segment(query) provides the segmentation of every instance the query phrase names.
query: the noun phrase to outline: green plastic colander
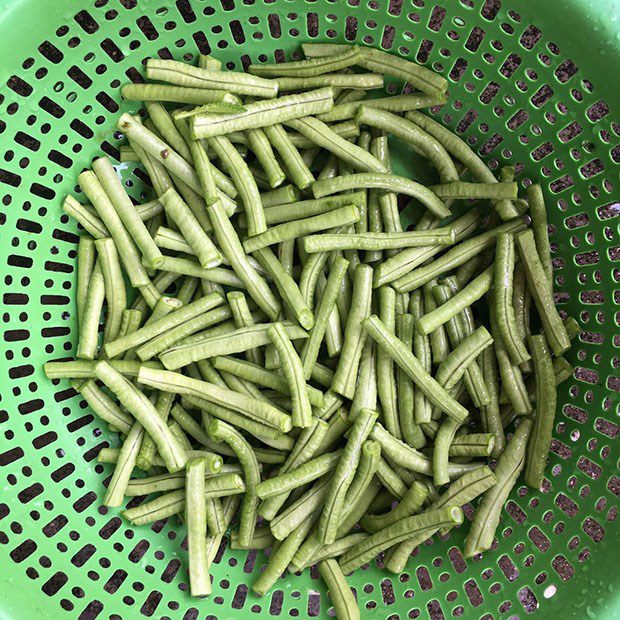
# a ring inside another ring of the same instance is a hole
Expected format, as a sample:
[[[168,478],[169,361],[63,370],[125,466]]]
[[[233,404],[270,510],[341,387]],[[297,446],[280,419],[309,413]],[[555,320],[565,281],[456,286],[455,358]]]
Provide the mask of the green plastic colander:
[[[73,190],[78,173],[103,151],[115,157],[119,143],[113,126],[119,113],[136,109],[120,100],[120,85],[137,77],[143,59],[153,56],[191,60],[198,52],[211,53],[236,68],[251,61],[290,58],[304,40],[352,42],[380,47],[434,68],[450,80],[450,100],[435,117],[465,137],[493,167],[515,162],[521,187],[540,180],[548,203],[559,308],[578,318],[584,331],[568,356],[576,368],[574,378],[561,386],[553,445],[543,493],[517,485],[505,509],[494,549],[466,563],[460,552],[467,526],[421,548],[398,577],[373,566],[350,577],[365,619],[482,618],[570,617],[611,619],[620,617],[617,505],[620,490],[617,409],[620,398],[620,266],[618,176],[620,126],[611,119],[617,110],[620,31],[618,0],[296,0],[5,0],[0,10],[0,262],[2,322],[0,352],[0,620],[129,619],[145,617],[177,620],[308,617],[327,618],[333,611],[316,571],[286,577],[264,598],[255,597],[247,587],[266,559],[262,553],[222,550],[213,567],[214,595],[199,601],[188,596],[182,530],[175,524],[134,528],[100,505],[109,468],[95,463],[98,450],[114,441],[67,382],[49,382],[42,373],[42,362],[73,355],[77,341],[74,298],[77,225],[61,213],[61,197]],[[141,173],[128,166],[123,174],[131,192],[138,199],[144,189]],[[427,173],[401,148],[401,168],[423,179]],[[403,86],[388,81],[389,92]]]

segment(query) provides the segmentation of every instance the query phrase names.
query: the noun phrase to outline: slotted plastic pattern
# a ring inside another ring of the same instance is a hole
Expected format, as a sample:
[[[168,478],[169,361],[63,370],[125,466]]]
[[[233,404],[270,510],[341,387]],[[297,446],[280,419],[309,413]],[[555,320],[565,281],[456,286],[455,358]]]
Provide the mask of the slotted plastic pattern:
[[[558,305],[581,321],[584,331],[570,354],[576,375],[561,387],[552,453],[542,493],[518,487],[507,505],[493,550],[466,563],[459,550],[467,527],[421,549],[399,577],[370,566],[350,577],[365,618],[522,618],[530,615],[617,618],[617,497],[620,493],[616,416],[620,389],[618,346],[619,262],[617,185],[620,126],[613,121],[614,69],[617,65],[617,2],[512,2],[496,0],[372,0],[306,1],[210,0],[98,0],[94,2],[13,0],[0,15],[2,82],[0,89],[0,259],[2,330],[0,345],[0,489],[0,618],[10,620],[38,617],[49,619],[217,618],[326,617],[334,613],[316,572],[286,578],[265,598],[254,597],[247,587],[266,561],[265,555],[221,549],[213,567],[214,595],[199,602],[188,597],[182,531],[174,522],[133,529],[99,504],[110,468],[95,464],[98,450],[114,441],[66,382],[50,384],[40,369],[44,361],[73,355],[76,343],[74,287],[77,228],[61,211],[61,196],[74,190],[76,175],[103,151],[115,158],[120,138],[113,128],[119,112],[136,108],[120,102],[119,85],[139,79],[142,59],[153,56],[192,60],[198,52],[215,54],[233,67],[291,56],[303,40],[352,41],[379,47],[435,68],[451,80],[451,101],[433,115],[465,137],[494,168],[515,161],[521,186],[539,179],[548,200]],[[134,197],[144,197],[143,175],[129,166],[125,171],[125,182]],[[399,165],[412,173],[408,158]],[[389,83],[390,93],[403,86]]]

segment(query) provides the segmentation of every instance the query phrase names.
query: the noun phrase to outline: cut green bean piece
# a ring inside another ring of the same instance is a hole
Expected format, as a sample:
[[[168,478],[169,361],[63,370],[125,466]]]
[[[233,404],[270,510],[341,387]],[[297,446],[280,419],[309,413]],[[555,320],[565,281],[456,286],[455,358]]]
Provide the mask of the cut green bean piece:
[[[493,281],[494,267],[489,267],[448,301],[422,317],[416,323],[416,330],[419,334],[424,335],[430,334],[436,329],[458,315],[465,309],[484,296],[489,290]]]
[[[95,368],[96,377],[104,382],[116,395],[121,403],[142,425],[156,444],[159,452],[163,459],[169,471],[177,471],[185,466],[186,458],[185,451],[173,435],[152,404],[135,386],[116,371],[105,361],[100,361]],[[146,371],[143,366],[141,372]]]
[[[334,609],[339,620],[359,620],[361,616],[357,602],[351,590],[337,561],[332,559],[327,559],[319,562],[319,572],[326,585],[334,606]]]
[[[519,337],[513,303],[513,284],[515,257],[514,238],[511,234],[502,234],[497,236],[494,283],[494,293],[493,298],[495,303],[493,310],[496,316],[496,325],[504,346],[513,364],[519,365],[529,360],[530,356],[524,344],[523,339]]]
[[[538,254],[545,273],[547,276],[550,288],[553,288],[553,271],[550,242],[547,221],[547,213],[542,190],[540,184],[532,184],[527,189],[527,193],[530,216],[532,220],[532,229]]]
[[[200,88],[176,86],[159,84],[126,84],[121,89],[121,93],[124,99],[135,101],[162,101],[186,104],[200,105],[215,102],[229,103],[233,104],[238,101],[237,97],[228,92],[220,90],[213,90],[206,88]]]
[[[384,84],[383,76],[373,73],[365,73],[361,74],[327,74],[311,77],[280,77],[276,78],[279,92],[283,92],[297,90],[305,90],[329,86],[335,88],[342,88],[362,90],[369,90],[382,88]]]
[[[298,150],[283,127],[279,124],[264,127],[263,130],[273,147],[279,154],[286,168],[287,175],[294,184],[300,189],[304,189],[310,186],[314,181],[314,176]]]
[[[76,357],[87,360],[93,360],[98,351],[98,331],[101,314],[105,298],[105,286],[101,263],[97,261],[94,267],[90,278],[86,303],[84,307]]]
[[[493,449],[490,455],[494,458],[499,458],[505,447],[506,441],[501,419],[499,407],[499,383],[496,353],[492,346],[484,350],[480,359],[480,365],[485,383],[489,392],[490,400],[488,404],[482,406],[480,411],[481,425],[484,431],[493,435],[495,439]]]
[[[345,46],[342,52],[323,57],[291,62],[271,64],[253,64],[249,66],[248,71],[252,74],[261,76],[274,77],[286,76],[297,77],[312,77],[328,73],[337,72],[354,65],[362,58],[362,51],[356,46]]]
[[[480,199],[509,200],[517,198],[517,182],[471,183],[462,181],[456,181],[432,186],[429,187],[435,194],[441,198],[464,199]]]
[[[190,118],[190,130],[194,139],[225,135],[233,131],[243,131],[248,129],[263,128],[297,118],[321,113],[330,110],[333,105],[333,90],[327,87],[298,94],[287,95],[271,100],[262,100],[247,104],[245,112],[229,114],[210,115],[198,114]]]
[[[108,342],[113,340],[118,336],[121,324],[123,312],[126,308],[126,291],[118,253],[113,238],[96,239],[95,245],[104,282],[105,298],[107,302],[107,313],[103,341]]]
[[[407,347],[390,332],[377,316],[373,315],[363,321],[363,329],[389,354],[399,367],[403,369],[430,401],[447,414],[458,420],[463,420],[468,416],[468,411],[448,394],[441,386],[424,368],[420,362]]]
[[[273,244],[300,237],[322,230],[344,226],[357,222],[360,217],[359,207],[350,204],[319,215],[284,223],[274,227],[261,234],[250,237],[243,242],[243,246],[246,252],[250,253]]]
[[[368,515],[362,518],[360,525],[367,531],[372,534],[380,531],[400,520],[411,516],[419,511],[428,495],[428,490],[425,485],[415,480],[412,485],[395,508],[386,513],[379,515]]]
[[[505,223],[489,231],[460,243],[453,247],[440,257],[427,265],[413,269],[393,282],[392,286],[399,292],[409,292],[425,284],[440,275],[456,268],[485,249],[493,245],[497,236],[502,233],[517,233],[526,227],[519,218]]]
[[[358,370],[362,352],[366,339],[366,333],[362,328],[362,321],[370,314],[373,270],[370,266],[361,264],[357,266],[355,270],[351,306],[347,321],[343,346],[331,387],[332,390],[350,399],[354,396]]]
[[[527,418],[522,420],[498,461],[494,473],[497,483],[485,493],[477,510],[465,543],[464,556],[469,558],[490,548],[500,519],[502,508],[507,498],[524,466],[527,445],[532,429],[533,422]]]
[[[340,192],[359,189],[361,187],[385,190],[408,195],[418,199],[428,209],[438,217],[447,217],[452,215],[440,199],[430,190],[424,186],[407,178],[385,173],[356,173],[315,182],[312,186],[313,195],[317,198]]]
[[[198,67],[193,67],[184,63],[176,61],[150,58],[147,62],[146,75],[148,79],[167,82],[175,85],[195,88],[219,90],[238,95],[247,95],[268,98],[277,96],[277,83],[273,81],[243,73],[229,71],[209,70]]]
[[[539,489],[543,482],[545,469],[552,438],[557,398],[554,371],[551,357],[545,337],[540,334],[529,338],[533,364],[536,389],[535,396],[536,408],[532,433],[528,443],[524,475],[526,483],[532,488]]]
[[[303,241],[305,251],[309,253],[354,249],[356,250],[377,251],[434,245],[452,245],[455,240],[455,230],[449,227],[428,232],[415,231],[399,233],[379,233],[337,234],[324,234],[305,237]]]
[[[216,203],[207,209],[212,223],[217,240],[223,254],[231,264],[233,270],[243,282],[253,300],[272,320],[277,320],[281,306],[267,284],[250,263],[245,253],[235,230],[220,204]]]
[[[523,264],[529,288],[538,310],[547,340],[554,355],[559,356],[570,348],[570,340],[555,305],[552,289],[537,250],[534,234],[530,229],[517,235],[516,239],[520,257]]]
[[[207,400],[217,405],[232,408],[249,418],[287,433],[292,428],[290,416],[265,401],[258,400],[250,396],[222,388],[216,385],[187,377],[178,373],[142,367],[138,376],[139,382],[164,391],[182,394]]]

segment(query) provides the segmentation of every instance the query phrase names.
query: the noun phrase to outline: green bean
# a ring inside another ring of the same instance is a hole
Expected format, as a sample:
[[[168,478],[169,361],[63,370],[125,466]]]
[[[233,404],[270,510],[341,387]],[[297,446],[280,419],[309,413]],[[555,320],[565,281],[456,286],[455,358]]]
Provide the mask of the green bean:
[[[286,177],[276,158],[271,145],[268,139],[262,129],[249,129],[244,132],[249,146],[256,156],[267,177],[270,187],[277,188],[285,181]]]
[[[447,417],[440,425],[435,440],[433,452],[433,482],[437,486],[449,483],[450,477],[448,473],[448,461],[450,449],[456,433],[462,424],[462,422]]]
[[[373,269],[367,265],[358,265],[355,270],[351,306],[346,326],[343,346],[332,384],[331,389],[347,398],[353,398],[362,351],[366,340],[366,334],[361,325],[362,320],[370,314]]]
[[[77,360],[60,362],[48,362],[44,364],[44,372],[49,379],[61,379],[65,378],[84,379],[88,379],[96,377],[94,372],[97,361]],[[113,360],[108,360],[108,363],[116,370],[122,374],[133,378],[137,377],[141,365],[139,361]],[[161,368],[160,362],[147,362],[146,365],[157,368]]]
[[[375,411],[362,408],[353,423],[344,451],[331,480],[329,491],[326,498],[319,522],[318,531],[319,540],[325,544],[333,543],[336,538],[338,526],[346,504],[346,494],[353,481],[355,473],[360,461],[362,446],[368,437],[378,416]]]
[[[121,403],[142,425],[154,441],[169,471],[177,471],[185,465],[186,458],[184,450],[173,436],[153,405],[135,386],[114,369],[105,361],[100,361],[95,368],[96,377],[104,382],[116,395]],[[141,372],[147,370],[142,366]]]
[[[401,499],[407,494],[407,486],[403,480],[383,457],[381,458],[378,465],[376,474],[381,483],[389,493],[392,496],[396,498]]]
[[[84,236],[80,236],[78,241],[77,260],[76,308],[77,316],[78,328],[81,328],[84,312],[88,297],[88,290],[90,281],[95,264],[96,258],[96,254],[94,242],[90,237]]]
[[[103,505],[115,507],[120,506],[125,498],[125,492],[134,468],[144,433],[144,429],[139,422],[134,422],[128,434],[118,455],[118,458],[103,501]]]
[[[271,520],[270,525],[271,530],[274,536],[278,540],[283,540],[307,519],[311,517],[315,512],[319,510],[327,495],[331,481],[330,476],[325,476],[319,480],[308,490],[287,508]]]
[[[177,291],[177,298],[184,306],[191,302],[198,290],[199,280],[197,277],[191,276],[186,276],[183,280]]]
[[[255,324],[249,328],[219,330],[215,333],[203,332],[181,342],[159,356],[166,369],[175,370],[192,362],[217,356],[238,353],[268,344],[269,340],[266,332],[270,324]],[[300,327],[285,322],[286,331],[292,340],[307,337],[307,333]]]
[[[266,247],[264,247],[255,251],[256,256],[263,267],[273,279],[280,295],[287,307],[291,310],[299,324],[306,329],[310,329],[314,323],[314,315],[306,303],[297,285],[294,280],[284,269],[282,265],[270,249]]]
[[[419,482],[415,481],[402,498],[395,509],[380,515],[368,515],[363,517],[360,523],[363,529],[373,534],[382,530],[400,520],[411,516],[420,510],[428,494],[426,486]]]
[[[244,294],[238,291],[234,291],[227,294],[227,299],[237,328],[249,327],[254,324],[254,320]],[[260,349],[256,348],[245,352],[246,359],[256,365],[262,366],[264,360]]]
[[[430,338],[414,331],[413,336],[413,353],[420,361],[426,371],[430,373],[432,369],[432,359]],[[420,424],[430,422],[432,413],[432,407],[430,403],[426,398],[421,390],[417,389],[414,392],[414,403],[413,410],[415,423]],[[410,311],[413,317],[414,321],[418,321],[424,314],[425,304],[422,291],[414,291],[411,296],[410,301]]]
[[[355,118],[361,107],[368,108],[375,110],[383,110],[394,113],[399,113],[440,104],[446,101],[445,96],[438,96],[416,93],[412,94],[399,95],[369,100],[340,102],[336,101],[334,106],[330,111],[318,115],[319,119],[324,122],[332,122],[345,120]]]
[[[223,254],[230,263],[234,271],[243,282],[252,298],[263,311],[273,320],[277,320],[280,310],[280,305],[267,284],[250,263],[247,258],[234,228],[220,205],[217,203],[207,208],[217,240]]]
[[[300,193],[298,189],[292,185],[289,184],[270,191],[261,193],[261,201],[265,210],[275,207],[282,208],[282,205],[297,204],[300,197]],[[269,221],[269,217],[266,210],[265,214],[267,223],[274,223]]]
[[[235,452],[243,468],[246,490],[241,509],[239,540],[241,544],[248,544],[253,536],[256,523],[256,511],[258,504],[258,497],[256,493],[257,486],[260,481],[260,471],[258,463],[250,445],[236,429],[220,420],[213,420],[209,425],[208,432],[210,437],[218,441],[225,441]]]
[[[184,87],[159,84],[126,84],[121,89],[121,93],[124,99],[143,102],[150,101],[164,101],[185,104],[201,105],[213,102],[236,103],[238,99],[230,93],[222,90],[213,90],[205,88]]]
[[[272,478],[264,480],[257,485],[256,492],[261,499],[267,499],[274,496],[289,492],[319,478],[335,469],[342,455],[342,450],[321,455],[310,460],[297,467],[294,471],[290,471]]]
[[[409,349],[390,332],[377,316],[373,315],[363,321],[363,329],[389,354],[399,367],[403,369],[430,401],[451,417],[462,420],[466,418],[468,414],[467,410],[457,402],[435,381]]]
[[[211,205],[219,199],[217,186],[215,179],[214,167],[209,158],[206,149],[200,140],[192,140],[189,135],[187,124],[183,124],[184,136],[188,144],[190,153],[202,190],[202,194],[206,205]],[[207,231],[206,224],[209,218],[204,218],[204,224],[201,220],[201,225],[205,231]]]
[[[205,596],[211,593],[211,583],[206,558],[206,542],[207,514],[205,499],[205,459],[191,459],[186,465],[185,506],[185,519],[187,526],[188,551],[189,555],[190,591],[193,596]]]
[[[408,375],[403,368],[399,366],[396,373],[397,383],[397,397],[400,426],[404,441],[415,448],[419,448],[423,447],[425,440],[420,427],[415,423],[414,404],[414,385],[412,380]],[[398,314],[396,317],[395,330],[395,335],[406,348],[408,351],[412,351],[413,344],[414,322],[413,318],[411,314]]]
[[[223,298],[216,292],[178,309],[146,325],[132,333],[119,338],[106,344],[104,349],[108,357],[112,358],[130,349],[145,343],[177,326],[181,325],[194,318],[214,308],[223,303]]]
[[[286,460],[278,470],[278,475],[282,475],[295,469],[317,455],[326,437],[329,426],[325,421],[313,418],[311,425],[303,430]],[[257,512],[267,520],[272,520],[278,512],[285,502],[289,494],[287,491],[262,501]]]
[[[126,510],[122,512],[123,516],[134,525],[142,525],[154,522],[181,513],[185,510],[185,489],[179,489],[159,496],[155,499]],[[237,474],[228,474],[223,476],[215,476],[205,480],[205,498],[224,497],[241,494],[246,490],[243,479]],[[200,458],[198,454],[195,458]]]
[[[182,406],[177,403],[170,410],[170,414],[179,425],[185,432],[188,435],[204,446],[211,447],[211,441],[206,432],[202,427]],[[219,463],[219,469],[221,469],[221,457]],[[214,467],[218,468],[217,462],[216,460]],[[164,392],[161,394],[170,394],[165,392]],[[217,473],[212,471],[211,473]]]
[[[222,510],[224,518],[223,526],[228,527],[237,511],[240,501],[239,495],[233,495],[225,498],[222,502]],[[207,563],[210,567],[219,551],[224,534],[223,533],[215,536],[207,536]]]
[[[95,357],[98,347],[98,332],[99,322],[105,297],[105,287],[102,269],[100,261],[97,261],[91,274],[86,302],[84,308],[76,356],[82,359],[91,360]]]
[[[536,304],[547,340],[554,355],[559,356],[570,348],[570,340],[555,306],[552,289],[537,251],[534,234],[530,229],[517,235],[516,239],[521,260],[523,264],[529,289]]]
[[[532,430],[533,422],[526,418],[522,420],[498,461],[494,474],[497,481],[493,487],[486,491],[481,502],[476,510],[470,530],[465,542],[464,557],[469,558],[490,548],[500,519],[502,508],[507,498],[524,466],[527,444]]]
[[[122,319],[122,314],[126,307],[126,292],[117,250],[112,237],[95,240],[95,244],[103,277],[105,294],[107,302],[107,315],[105,323],[104,342],[114,340],[118,335]]]
[[[214,115],[200,114],[190,117],[190,131],[194,139],[211,137],[224,135],[233,131],[270,127],[286,121],[328,111],[333,105],[333,90],[327,87],[298,94],[287,95],[271,100],[262,100],[247,104],[244,112]]]
[[[311,77],[279,77],[276,79],[279,92],[283,92],[297,90],[305,90],[329,86],[336,88],[345,88],[363,90],[369,90],[382,88],[384,83],[383,76],[372,73],[367,73],[363,74],[330,74]]]
[[[328,316],[324,337],[328,357],[334,357],[340,354],[343,342],[343,335],[341,327],[341,323],[336,300],[334,300],[334,305]],[[317,283],[317,293],[321,301],[324,296],[327,283],[327,278],[324,273],[320,273]],[[339,285],[339,289],[342,285],[342,279]]]
[[[304,344],[301,355],[305,378],[309,381],[318,356],[320,345],[324,337],[330,315],[336,306],[336,300],[348,266],[348,260],[338,257],[332,265],[330,270],[330,274],[321,299],[316,308],[315,319],[314,325],[310,331],[308,339]]]
[[[361,50],[356,46],[345,46],[343,51],[332,56],[328,56],[320,58],[282,63],[270,64],[253,64],[249,66],[248,71],[252,74],[261,76],[274,77],[288,76],[301,78],[306,77],[310,78],[321,75],[340,71],[356,64],[361,58]]]
[[[408,517],[400,520],[381,531],[370,536],[354,546],[345,553],[340,562],[343,572],[350,572],[368,561],[382,550],[401,542],[414,535],[425,531],[429,533],[439,527],[458,525],[463,522],[463,513],[460,507],[452,506],[429,511],[422,514]]]
[[[480,416],[482,428],[485,432],[492,434],[495,438],[494,445],[491,455],[494,458],[499,458],[505,447],[506,441],[500,415],[499,404],[499,387],[497,361],[496,354],[493,347],[491,346],[485,349],[480,358],[480,364],[484,381],[487,387],[490,397],[490,402],[482,406],[480,412]]]
[[[301,119],[285,121],[287,125],[298,131],[313,143],[335,154],[340,160],[348,163],[355,169],[367,172],[374,172],[385,173],[386,169],[384,165],[367,151],[351,143],[323,122],[313,117],[308,117]]]
[[[185,140],[175,125],[170,115],[161,102],[145,102],[145,106],[149,116],[150,121],[152,122],[160,136],[182,157],[188,161],[192,161],[192,156]]]
[[[181,275],[164,271],[159,271],[153,279],[147,286],[139,287],[140,294],[133,303],[132,308],[138,310],[144,314],[146,313],[148,308],[154,308],[158,300],[162,297],[162,293],[170,287]]]
[[[335,250],[345,250],[349,249],[379,251],[391,249],[399,249],[409,247],[419,247],[431,245],[449,245],[454,243],[455,237],[454,229],[447,227],[430,232],[420,232],[416,231],[399,233],[369,233],[347,234],[324,234],[305,237],[303,241],[305,251],[309,253],[324,252]]]
[[[82,204],[71,195],[67,195],[63,202],[63,211],[68,215],[76,219],[81,226],[94,238],[98,239],[110,236],[108,229],[92,207]]]
[[[314,300],[317,284],[319,277],[323,271],[328,258],[328,254],[322,254],[318,253],[304,258],[304,264],[299,279],[299,288],[303,298],[308,307],[311,308],[314,306]]]
[[[127,497],[145,496],[155,493],[177,490],[183,488],[185,484],[186,471],[160,474],[144,478],[135,478],[130,480],[127,486],[126,493]],[[225,482],[217,481],[224,486],[239,485],[243,491],[245,485],[238,474],[244,473],[241,467],[238,463],[223,465],[221,471],[216,474],[205,472],[205,479],[209,480],[216,477],[222,479],[226,476]],[[207,458],[205,457],[195,457],[198,458]]]
[[[456,436],[449,448],[449,455],[456,457],[469,457],[484,456],[489,457],[494,450],[495,440],[495,435],[491,433],[470,433]]]
[[[335,612],[338,618],[342,620],[359,620],[360,616],[360,612],[359,607],[353,594],[344,577],[344,575],[337,561],[333,559],[326,559],[319,562],[319,572],[325,583],[333,603]]]
[[[497,182],[492,172],[484,162],[465,141],[433,119],[419,112],[411,111],[405,115],[406,118],[422,128],[439,141],[453,157],[461,162],[469,169],[476,180],[483,183],[492,183]]]
[[[207,530],[213,535],[217,535],[222,534],[226,531],[227,525],[221,501],[219,498],[207,498],[205,503],[206,511]]]
[[[273,227],[261,234],[247,238],[243,244],[245,251],[250,253],[268,246],[288,240],[304,236],[318,231],[347,225],[356,222],[360,216],[359,207],[350,204],[322,214],[287,222]]]
[[[262,596],[272,587],[280,576],[286,569],[312,527],[316,519],[316,512],[314,517],[307,520],[296,528],[284,541],[273,547],[268,566],[262,574],[256,579],[252,585],[252,589],[257,595]]]
[[[532,355],[536,388],[535,397],[536,409],[531,437],[528,442],[524,478],[529,487],[540,489],[543,481],[545,468],[552,438],[557,398],[553,365],[545,337],[541,335],[529,337],[529,343]]]
[[[215,418],[220,419],[228,423],[249,433],[264,443],[268,444],[276,442],[280,443],[286,436],[279,430],[250,418],[230,408],[216,404],[208,400],[189,395],[184,395],[183,400],[188,406],[195,407]],[[285,458],[262,460],[262,457],[256,456],[263,462],[283,462]],[[218,453],[223,453],[221,449],[217,447]],[[255,450],[258,456],[258,449]],[[212,447],[213,450],[217,449]]]
[[[502,234],[497,237],[496,254],[496,262],[494,282],[494,296],[495,304],[493,310],[496,315],[496,325],[504,346],[513,364],[518,365],[529,360],[530,356],[524,344],[523,340],[519,338],[513,303],[513,274],[515,258],[514,237],[509,234]]]
[[[367,339],[365,343],[360,362],[358,377],[354,395],[349,412],[349,420],[354,421],[362,409],[366,409],[377,410],[377,388],[376,365],[376,349],[375,344],[371,339]]]
[[[243,288],[246,284],[237,275],[233,270],[221,267],[216,267],[205,269],[196,261],[189,258],[165,256],[164,255],[162,269],[167,271],[176,273],[180,275],[192,276],[227,286],[239,288]]]
[[[494,486],[496,482],[495,476],[488,466],[484,466],[470,472],[466,473],[450,485],[440,497],[427,506],[427,510],[434,510],[449,506],[462,506],[472,501],[478,496]],[[392,572],[399,573],[403,571],[412,551],[435,532],[429,531],[420,534],[393,547],[385,561],[386,568]],[[445,532],[451,528],[444,528],[440,531]]]
[[[131,143],[142,148],[147,155],[163,166],[170,172],[196,192],[202,191],[199,179],[193,167],[164,141],[146,127],[137,122],[128,114],[122,114],[117,123],[117,127],[127,136]]]
[[[244,207],[248,224],[248,231],[250,235],[256,235],[262,233],[266,230],[266,226],[263,209],[258,188],[254,179],[246,164],[226,136],[209,137],[208,143],[222,162],[224,162],[230,173]]]
[[[314,182],[314,178],[308,166],[293,143],[282,126],[278,124],[264,127],[263,130],[269,141],[273,147],[279,154],[286,168],[287,175],[299,189],[303,189],[307,188]]]
[[[238,72],[212,70],[208,70],[172,60],[163,60],[150,58],[147,62],[146,69],[146,75],[149,80],[162,81],[177,85],[195,88],[219,90],[238,95],[244,95],[257,96],[266,98],[275,97],[277,93],[277,83],[273,81]]]
[[[461,265],[475,255],[494,244],[497,234],[523,231],[524,225],[521,220],[512,220],[480,235],[462,242],[450,249],[443,255],[429,264],[412,270],[408,273],[394,281],[393,285],[397,292],[407,292],[415,289],[425,284],[434,278]]]
[[[438,74],[426,68],[415,63],[380,50],[364,47],[361,51],[362,57],[355,63],[361,67],[378,73],[390,75],[404,81],[424,93],[436,95],[445,95],[448,85],[447,80]],[[313,58],[327,56],[338,53],[346,49],[347,45],[331,44],[319,44],[307,43],[302,45],[302,50],[307,58]]]
[[[455,295],[451,297],[449,301],[439,306],[434,310],[426,314],[416,322],[416,330],[419,334],[424,335],[430,334],[441,325],[456,317],[466,308],[470,306],[476,301],[484,296],[489,290],[493,281],[494,270],[493,265],[484,271],[477,277]],[[495,281],[497,287],[497,277]]]
[[[311,424],[312,412],[302,363],[293,346],[283,326],[275,322],[267,331],[267,335],[277,351],[281,362],[283,374],[286,378],[293,403],[292,408],[292,415],[293,425],[304,428]]]
[[[265,526],[256,527],[252,539],[248,545],[242,545],[239,541],[239,531],[232,531],[230,535],[230,548],[235,550],[240,549],[245,549],[249,550],[256,549],[266,549],[272,546],[274,542],[274,538],[268,525],[263,525]]]
[[[178,226],[183,236],[194,251],[204,269],[208,269],[218,266],[222,261],[221,256],[210,239],[201,227],[189,208],[175,191],[171,188],[160,197],[167,214]],[[159,266],[163,268],[164,261],[162,260]]]
[[[518,415],[528,414],[531,410],[531,406],[522,374],[518,366],[514,364],[511,360],[500,336],[497,323],[498,319],[493,311],[490,314],[491,331],[495,336],[495,350],[498,363],[502,386],[514,408]],[[492,299],[492,310],[497,306]]]
[[[387,132],[407,142],[414,150],[418,151],[430,161],[437,170],[442,183],[449,184],[459,180],[459,176],[453,161],[441,143],[413,123],[387,111],[361,105],[358,110],[355,118],[359,124],[368,125]]]
[[[131,430],[133,421],[131,417],[120,408],[112,398],[97,386],[96,381],[88,380],[73,386],[76,390],[84,399],[95,413],[104,421],[112,425],[124,434],[128,434]]]
[[[535,241],[536,248],[544,271],[548,280],[549,286],[553,289],[553,270],[550,244],[547,220],[547,213],[542,190],[540,184],[532,184],[527,189],[527,193],[529,210],[532,221],[532,230]]]
[[[138,376],[139,382],[160,390],[192,396],[206,400],[217,405],[232,408],[249,418],[287,433],[292,428],[290,416],[266,402],[258,400],[250,396],[222,388],[214,384],[193,379],[170,371],[156,370],[142,367]]]
[[[422,185],[404,177],[383,173],[357,173],[316,182],[312,184],[312,190],[315,198],[320,198],[327,195],[354,189],[359,189],[360,187],[380,189],[401,193],[417,198],[428,209],[439,217],[446,217],[452,214],[434,193]]]
[[[287,395],[290,393],[286,379],[280,375],[274,372],[265,369],[261,366],[231,357],[216,357],[213,361],[215,368],[229,373],[262,386],[270,388]],[[316,407],[321,407],[324,403],[324,397],[321,391],[308,385],[307,387],[309,400],[312,405]]]
[[[316,552],[311,561],[311,564],[318,564],[323,561],[341,556],[350,548],[368,536],[366,533],[361,532],[358,532],[345,536],[328,545],[324,545]],[[304,566],[294,567],[297,570],[303,570],[310,564],[305,564]],[[292,572],[292,567],[288,570]]]
[[[95,174],[90,171],[84,171],[78,177],[78,181],[84,193],[90,200],[115,243],[121,259],[132,285],[136,287],[147,285],[150,280],[140,262],[140,258],[134,244],[116,210]]]
[[[409,248],[387,259],[376,268],[374,288],[390,283],[407,274],[430,259],[443,250],[444,246],[429,246],[425,248]],[[451,226],[456,230],[456,241],[460,242],[478,229],[481,213],[475,208],[469,211],[464,215],[452,222]],[[384,222],[386,221],[384,213]]]
[[[338,526],[337,537],[339,539],[346,534],[366,511],[370,503],[381,486],[373,480],[380,458],[380,449],[377,443],[373,441],[365,441],[362,446],[362,450],[359,463],[355,475],[346,495],[343,517]],[[292,564],[300,570],[311,563],[313,559],[319,551],[325,549],[329,545],[322,545],[319,538],[317,529],[307,539],[292,560]]]
[[[153,466],[157,453],[157,447],[150,435],[146,434],[142,441],[136,461],[138,467],[145,471],[149,471]],[[168,421],[171,408],[176,395],[169,394],[164,392],[159,392],[156,396],[154,402],[154,407],[158,414],[164,421]]]
[[[478,199],[509,200],[517,198],[517,184],[513,182],[475,183],[464,182],[459,180],[431,186],[429,187],[435,194],[441,198],[464,199]]]

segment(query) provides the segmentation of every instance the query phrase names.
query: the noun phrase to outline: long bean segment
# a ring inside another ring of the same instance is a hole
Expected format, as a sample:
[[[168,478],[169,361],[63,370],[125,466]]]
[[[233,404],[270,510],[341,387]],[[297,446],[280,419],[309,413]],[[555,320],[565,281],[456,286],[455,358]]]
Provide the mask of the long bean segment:
[[[205,138],[224,135],[230,132],[272,126],[290,120],[329,111],[333,105],[333,90],[329,87],[319,89],[298,94],[287,95],[270,100],[257,101],[246,105],[244,112],[217,115],[201,114],[190,117],[190,131],[194,139]]]

